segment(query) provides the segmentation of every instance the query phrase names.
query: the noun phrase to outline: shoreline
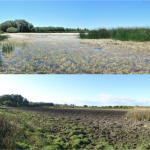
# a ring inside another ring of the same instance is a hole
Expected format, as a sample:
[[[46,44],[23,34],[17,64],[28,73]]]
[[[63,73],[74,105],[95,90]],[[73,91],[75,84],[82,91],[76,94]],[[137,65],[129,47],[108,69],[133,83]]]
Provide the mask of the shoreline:
[[[11,37],[7,39],[7,40],[19,43],[25,42],[30,43],[33,41],[34,42],[40,42],[40,41],[45,43],[53,41],[54,42],[58,41],[57,40],[53,40],[51,39],[55,37],[58,38],[62,38],[63,35],[63,39],[61,39],[67,41],[70,40],[76,40],[80,42],[85,42],[91,45],[100,46],[98,47],[107,48],[121,48],[129,50],[132,49],[140,51],[141,50],[146,50],[150,51],[150,41],[143,42],[127,41],[123,41],[111,39],[88,39],[72,38],[72,36],[76,36],[80,34],[81,33],[10,33],[6,34],[2,34],[4,35],[8,35]],[[46,38],[44,39],[39,39],[41,38]]]

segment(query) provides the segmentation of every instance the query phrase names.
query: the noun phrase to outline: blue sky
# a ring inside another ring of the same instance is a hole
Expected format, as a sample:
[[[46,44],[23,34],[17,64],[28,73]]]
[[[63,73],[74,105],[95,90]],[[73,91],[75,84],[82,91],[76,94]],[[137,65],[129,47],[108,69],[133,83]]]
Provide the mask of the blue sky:
[[[0,82],[1,83],[0,90],[0,96],[6,94],[21,94],[25,99],[26,97],[29,101],[36,102],[51,102],[55,104],[74,104],[77,106],[81,106],[85,105],[92,106],[109,106],[122,105],[133,106],[137,105],[142,106],[150,106],[150,96],[149,92],[150,88],[149,89],[150,81],[150,75],[0,75]]]
[[[139,1],[131,0],[121,0],[115,1],[111,0],[109,1],[105,0],[105,1],[98,0],[94,1],[84,0],[74,0],[76,1],[70,0],[66,1],[60,0],[61,1],[55,0],[56,1],[48,0],[44,1],[26,0],[16,0],[18,1],[10,0],[0,0],[0,6],[8,6],[6,7],[1,7],[0,10],[1,17],[0,18],[0,23],[11,20],[20,19],[24,19],[30,23],[32,23],[35,27],[39,26],[40,27],[45,27],[52,26],[56,27],[73,28],[78,28],[82,29],[86,28],[90,30],[100,28],[105,28],[132,27],[149,27],[150,19],[149,20],[150,8],[150,1],[144,0],[137,0]]]

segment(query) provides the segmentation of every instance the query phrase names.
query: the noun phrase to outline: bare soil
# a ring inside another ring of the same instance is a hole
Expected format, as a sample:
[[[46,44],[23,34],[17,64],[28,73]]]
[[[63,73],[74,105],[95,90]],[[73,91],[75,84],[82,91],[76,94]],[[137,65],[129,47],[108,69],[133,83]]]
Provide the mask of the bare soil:
[[[143,127],[150,128],[150,121],[137,121],[124,118],[124,115],[129,111],[119,110],[103,110],[85,109],[74,109],[72,108],[68,109],[58,108],[60,109],[54,108],[41,108],[35,107],[37,108],[21,107],[15,107],[15,109],[17,109],[25,111],[36,111],[37,113],[40,112],[40,113],[43,112],[43,114],[49,114],[54,117],[58,117],[60,118],[65,117],[67,120],[74,121],[78,124],[82,122],[83,123],[87,125],[92,127],[92,128],[96,127],[97,129],[102,128],[104,128],[110,126],[113,128],[120,126],[120,128],[136,127]]]
[[[82,134],[86,140],[87,137],[89,140],[96,141],[91,143],[85,144],[81,144],[82,142],[79,145],[85,148],[86,147],[91,146],[96,150],[95,148],[99,145],[98,149],[102,149],[106,150],[106,146],[104,149],[101,142],[100,144],[99,141],[103,141],[109,144],[108,146],[112,146],[116,149],[148,149],[150,148],[149,141],[150,130],[149,129],[150,125],[150,121],[138,121],[128,120],[124,119],[124,115],[130,110],[122,111],[124,110],[107,110],[79,109],[73,109],[75,108],[68,109],[58,108],[60,109],[52,108],[41,108],[35,107],[37,108],[29,107],[11,107],[11,109],[14,109],[21,112],[26,112],[30,114],[34,114],[34,116],[29,118],[35,119],[38,118],[42,123],[46,123],[46,121],[50,121],[55,124],[55,126],[51,126],[47,128],[48,132],[48,134],[55,136],[57,138],[60,133],[70,143],[74,142],[74,139],[73,141],[71,140],[72,136],[76,136],[73,134],[78,134],[82,133]],[[28,118],[28,116],[25,116],[25,121]],[[90,128],[90,132],[88,133],[87,129],[89,130]],[[38,117],[39,113],[42,116]],[[38,122],[38,125],[40,125],[40,122]],[[74,124],[75,128],[72,125]],[[64,132],[61,131],[63,130]]]

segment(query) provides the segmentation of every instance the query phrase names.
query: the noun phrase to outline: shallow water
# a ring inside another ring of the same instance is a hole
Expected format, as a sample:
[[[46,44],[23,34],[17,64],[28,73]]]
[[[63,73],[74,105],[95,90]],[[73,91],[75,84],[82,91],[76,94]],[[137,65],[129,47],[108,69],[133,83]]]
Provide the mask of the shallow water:
[[[100,66],[104,69],[116,67],[116,65],[118,65],[117,67],[129,67],[131,66],[133,71],[139,64],[144,64],[146,68],[150,66],[150,53],[129,51],[123,49],[111,48],[106,48],[100,47],[96,45],[92,45],[87,42],[80,41],[79,36],[80,35],[74,34],[67,35],[63,34],[55,35],[56,34],[48,35],[44,34],[42,35],[34,35],[34,39],[38,39],[38,42],[37,40],[30,43],[30,45],[27,44],[24,48],[17,46],[16,46],[14,51],[9,54],[4,53],[2,52],[2,48],[0,46],[0,53],[2,60],[4,60],[3,66],[4,66],[3,70],[0,70],[0,72],[4,72],[8,69],[10,70],[10,73],[15,73],[16,68],[21,70],[22,73],[27,71],[25,70],[27,69],[20,69],[25,65],[25,63],[28,69],[30,68],[27,64],[33,63],[32,66],[35,69],[31,69],[33,74],[34,73],[39,70],[39,66],[41,65],[48,66],[51,68],[55,65],[56,68],[59,68],[61,64],[59,64],[59,60],[61,60],[65,63],[69,63],[69,67],[72,65],[77,65],[80,60],[84,64],[88,64],[92,69],[98,59],[97,65],[94,67],[100,67]],[[80,71],[82,74],[82,66],[81,63],[78,67],[78,70],[80,67]],[[33,36],[33,35],[27,34],[24,36],[29,38]],[[64,54],[64,55],[60,57],[59,54]],[[52,63],[48,63],[48,61],[50,62]],[[141,69],[137,70],[140,71]],[[57,60],[57,62],[54,61]]]

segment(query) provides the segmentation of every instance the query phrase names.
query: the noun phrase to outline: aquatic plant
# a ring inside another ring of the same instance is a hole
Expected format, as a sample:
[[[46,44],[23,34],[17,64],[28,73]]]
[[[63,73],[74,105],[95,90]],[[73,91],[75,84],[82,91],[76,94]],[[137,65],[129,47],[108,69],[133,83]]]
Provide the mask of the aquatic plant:
[[[2,51],[8,53],[9,53],[14,50],[15,47],[14,46],[12,43],[3,43],[2,47]]]

